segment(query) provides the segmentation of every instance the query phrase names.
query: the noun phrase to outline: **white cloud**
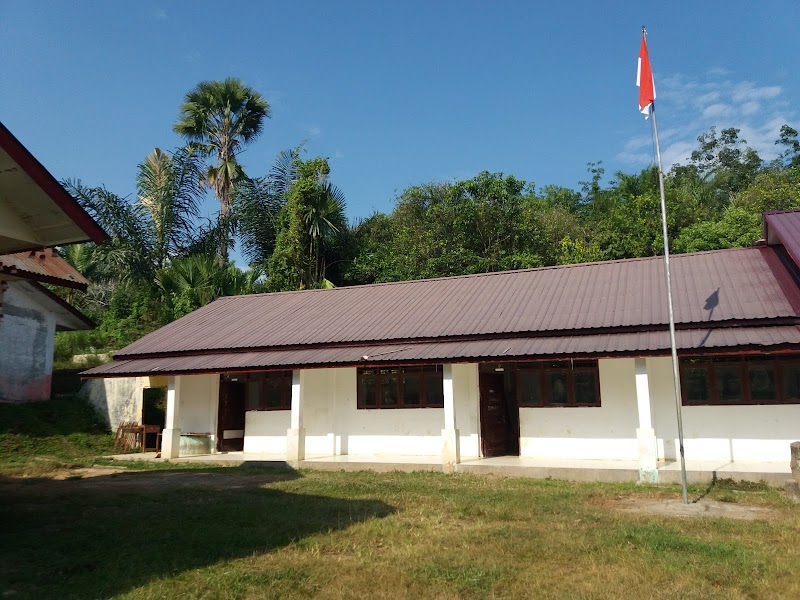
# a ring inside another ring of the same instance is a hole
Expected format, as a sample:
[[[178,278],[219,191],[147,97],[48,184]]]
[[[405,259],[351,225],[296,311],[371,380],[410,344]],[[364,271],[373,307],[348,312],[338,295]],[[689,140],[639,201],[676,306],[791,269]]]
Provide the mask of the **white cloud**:
[[[168,19],[168,15],[164,9],[162,8],[157,8],[154,12],[154,17],[158,20],[166,20]]]
[[[697,148],[697,137],[715,125],[718,132],[724,128],[732,127],[740,130],[739,136],[766,161],[774,159],[781,150],[774,144],[782,124],[796,122],[796,116],[788,107],[788,102],[782,98],[783,88],[777,85],[763,85],[747,80],[735,80],[731,71],[712,67],[702,76],[697,77],[680,74],[674,74],[660,77],[656,74],[658,94],[657,102],[659,123],[664,128],[659,131],[662,150],[662,161],[666,171],[677,163],[686,163],[692,151]],[[626,139],[616,158],[623,163],[641,167],[654,162],[651,136],[639,136]]]
[[[309,138],[313,138],[317,137],[321,135],[322,131],[320,127],[316,125],[312,125],[306,129],[306,133]]]

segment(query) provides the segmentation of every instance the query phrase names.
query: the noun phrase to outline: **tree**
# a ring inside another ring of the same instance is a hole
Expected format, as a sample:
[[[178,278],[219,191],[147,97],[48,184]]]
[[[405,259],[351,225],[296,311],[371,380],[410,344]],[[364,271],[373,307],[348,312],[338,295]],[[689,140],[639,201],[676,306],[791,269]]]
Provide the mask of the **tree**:
[[[780,128],[779,138],[774,144],[784,146],[785,150],[780,154],[779,158],[780,164],[790,167],[800,167],[800,143],[797,130],[791,127],[787,123]]]
[[[270,117],[270,107],[267,101],[255,90],[236,78],[228,78],[222,81],[203,81],[186,95],[180,110],[179,120],[174,124],[174,131],[186,139],[190,147],[206,157],[214,157],[214,163],[208,166],[206,173],[207,182],[213,189],[220,206],[220,220],[227,226],[231,211],[232,193],[236,185],[245,178],[245,173],[237,159],[237,154],[244,146],[258,137],[262,131],[264,119]],[[226,259],[230,241],[227,235],[222,237],[219,249],[220,256]]]
[[[281,211],[274,251],[269,261],[269,287],[273,290],[307,289],[327,286],[331,283],[325,278],[324,245],[345,226],[344,208],[345,204],[343,193],[328,181],[330,168],[326,159],[318,157],[305,161],[298,160],[296,178],[289,187],[286,204]]]
[[[299,155],[301,146],[293,149],[282,151],[277,157],[267,177],[247,179],[238,186],[234,194],[234,212],[236,216],[238,231],[242,252],[251,264],[266,265],[274,250],[278,231],[278,220],[281,211],[286,204],[288,192],[292,184],[297,178],[297,173],[300,162]]]
[[[153,260],[157,268],[165,268],[168,259],[181,253],[192,241],[195,231],[195,223],[199,213],[198,208],[200,191],[199,178],[201,167],[197,154],[188,149],[180,149],[172,157],[156,147],[138,167],[137,180],[138,203],[144,208],[149,221],[151,231]]]

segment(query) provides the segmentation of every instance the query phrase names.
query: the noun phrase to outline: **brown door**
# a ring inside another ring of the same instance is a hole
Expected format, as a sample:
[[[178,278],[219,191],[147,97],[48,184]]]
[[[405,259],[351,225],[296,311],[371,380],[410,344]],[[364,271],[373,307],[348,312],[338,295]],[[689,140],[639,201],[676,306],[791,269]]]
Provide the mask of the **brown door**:
[[[500,373],[480,373],[479,380],[480,395],[481,443],[483,456],[487,457],[504,455],[508,453],[508,421],[504,395],[504,376]]]
[[[240,382],[232,382],[220,381],[220,388],[218,418],[217,447],[219,451],[243,451],[245,420],[245,384]]]

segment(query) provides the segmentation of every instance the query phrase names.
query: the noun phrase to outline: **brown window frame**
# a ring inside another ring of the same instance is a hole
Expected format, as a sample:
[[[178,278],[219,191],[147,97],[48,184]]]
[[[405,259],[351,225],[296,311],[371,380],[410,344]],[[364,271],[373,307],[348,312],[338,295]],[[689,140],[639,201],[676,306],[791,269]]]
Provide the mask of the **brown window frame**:
[[[600,387],[599,364],[597,360],[566,360],[535,363],[520,363],[515,366],[516,382],[516,398],[517,406],[521,408],[590,408],[602,406]],[[595,387],[595,403],[577,403],[576,398],[575,373],[588,373],[593,375]],[[567,376],[566,403],[553,403],[549,387],[548,376],[555,373],[563,373]],[[522,389],[522,373],[539,373],[539,402],[528,402],[523,400]]]
[[[292,371],[271,371],[269,372],[254,372],[237,375],[237,380],[245,385],[245,411],[279,411],[291,409],[291,401]],[[268,405],[267,383],[275,381],[279,381],[279,403],[276,405]],[[249,387],[253,383],[259,383],[259,396],[257,406],[253,407],[248,401]]]
[[[443,408],[443,365],[398,365],[357,368],[357,408],[371,410],[430,408]],[[382,404],[380,391],[384,380],[391,377],[395,378],[397,404]],[[418,377],[418,399],[416,403],[406,403],[404,394],[406,379],[411,376]],[[441,382],[442,388],[441,402],[429,401],[427,396],[428,382],[431,378]],[[366,377],[374,377],[374,403],[368,403],[366,396]]]
[[[681,357],[680,362],[681,386],[681,398],[683,406],[712,406],[783,405],[800,404],[800,397],[796,399],[787,398],[784,381],[784,369],[788,366],[800,367],[800,355],[778,356],[757,355],[738,357]],[[775,398],[771,400],[763,400],[753,399],[749,374],[751,368],[756,366],[769,366],[773,367],[775,386]],[[715,367],[721,365],[738,368],[743,399],[736,401],[720,399]],[[685,374],[688,369],[703,369],[706,374],[709,400],[705,401],[693,401],[689,399]]]

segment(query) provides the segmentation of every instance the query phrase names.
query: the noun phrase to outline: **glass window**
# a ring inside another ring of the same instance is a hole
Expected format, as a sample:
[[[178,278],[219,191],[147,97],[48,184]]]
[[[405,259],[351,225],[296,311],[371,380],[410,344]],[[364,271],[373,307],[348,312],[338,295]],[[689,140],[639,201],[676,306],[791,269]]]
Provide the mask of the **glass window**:
[[[742,383],[741,370],[739,366],[717,365],[714,370],[718,397],[720,401],[728,403],[737,403],[743,401],[743,388]]]
[[[566,405],[568,402],[568,389],[567,372],[549,372],[547,376],[547,381],[548,403],[554,405]]]
[[[783,392],[785,401],[790,402],[800,403],[800,364],[794,364],[790,363],[783,366]]]
[[[708,402],[711,396],[707,369],[703,366],[695,367],[689,367],[684,370],[684,381],[685,393],[687,401],[693,403],[704,403]]]
[[[266,405],[271,408],[279,407],[282,403],[282,380],[269,379],[264,382],[266,401]]]
[[[749,378],[750,394],[753,401],[758,402],[774,402],[776,399],[776,382],[774,366],[758,364],[749,366]]]
[[[409,406],[416,406],[420,404],[420,375],[415,373],[405,373],[403,377],[403,404]]]
[[[537,406],[541,404],[541,375],[539,372],[525,370],[518,372],[519,384],[519,396],[518,400],[520,405],[533,405]]]
[[[378,369],[358,369],[358,408],[442,407],[444,402],[442,368],[439,364],[435,366],[413,366]]]
[[[425,400],[427,406],[439,407],[444,405],[443,382],[442,371],[436,372],[429,372],[425,374]]]
[[[579,405],[593,405],[597,403],[597,389],[596,380],[594,372],[582,370],[575,372],[574,378],[575,392],[575,403]]]

